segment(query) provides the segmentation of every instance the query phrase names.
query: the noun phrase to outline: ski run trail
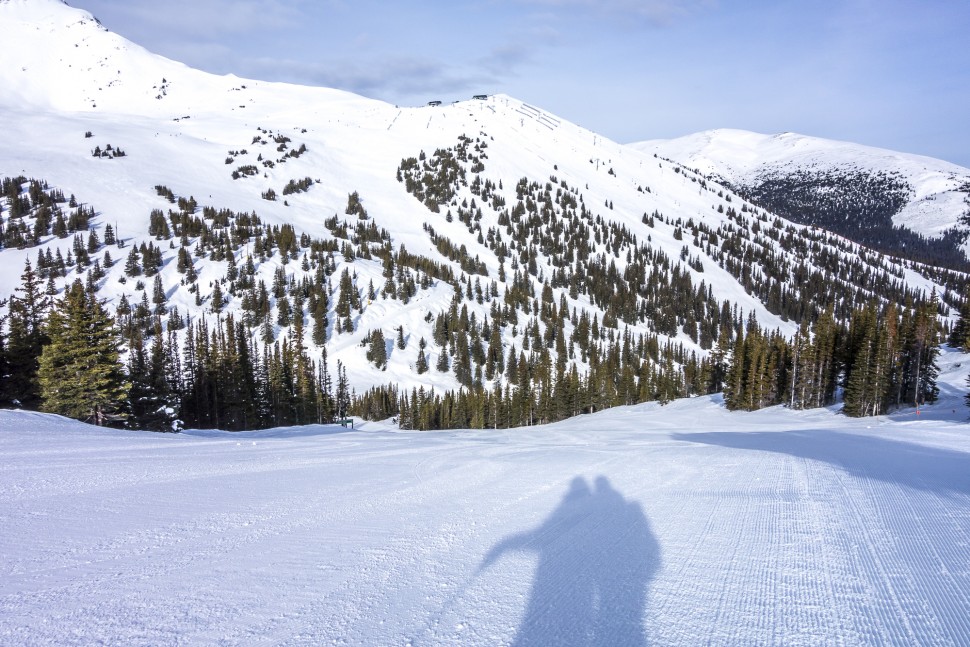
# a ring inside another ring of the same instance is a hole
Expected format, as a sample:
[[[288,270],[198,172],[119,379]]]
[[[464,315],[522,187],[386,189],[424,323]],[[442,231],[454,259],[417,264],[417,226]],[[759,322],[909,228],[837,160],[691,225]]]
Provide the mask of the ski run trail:
[[[830,409],[795,412],[780,407],[753,413],[731,413],[714,397],[614,409],[542,427],[506,430],[399,431],[392,424],[360,423],[355,430],[322,426],[238,433],[192,431],[174,435],[104,430],[45,414],[0,411],[0,643],[7,645],[772,645],[970,645],[970,430],[957,386],[965,354],[943,355],[943,399],[935,406],[869,419],[849,419]]]

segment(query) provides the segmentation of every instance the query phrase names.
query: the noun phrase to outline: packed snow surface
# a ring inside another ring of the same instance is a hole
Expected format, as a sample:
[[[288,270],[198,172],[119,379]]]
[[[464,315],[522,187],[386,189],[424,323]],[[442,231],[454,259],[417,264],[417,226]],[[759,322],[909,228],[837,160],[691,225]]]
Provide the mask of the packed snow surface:
[[[970,645],[970,437],[956,389],[946,385],[942,404],[874,419],[850,420],[831,410],[728,413],[715,397],[621,408],[531,429],[403,432],[388,424],[295,428],[246,433],[194,432],[172,435],[103,430],[49,415],[0,412],[0,644],[444,645]],[[945,376],[960,373],[952,353],[944,358]]]

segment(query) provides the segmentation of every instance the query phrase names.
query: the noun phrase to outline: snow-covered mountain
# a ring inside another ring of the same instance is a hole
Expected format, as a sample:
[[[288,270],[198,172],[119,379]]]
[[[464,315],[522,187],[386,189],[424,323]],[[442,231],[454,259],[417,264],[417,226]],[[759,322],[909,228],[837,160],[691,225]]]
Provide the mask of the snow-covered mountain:
[[[55,294],[76,278],[92,281],[112,306],[150,302],[168,316],[175,307],[191,321],[233,315],[248,322],[250,334],[279,338],[294,327],[288,309],[301,307],[308,334],[318,298],[299,286],[315,284],[326,294],[322,315],[331,365],[342,360],[352,385],[360,390],[375,384],[453,388],[461,381],[453,368],[416,373],[421,356],[433,367],[447,346],[436,335],[437,316],[464,309],[478,333],[497,326],[499,350],[507,356],[539,341],[585,371],[589,333],[576,313],[602,324],[598,334],[604,346],[626,334],[650,336],[704,357],[725,321],[753,314],[763,327],[791,334],[799,317],[832,301],[847,307],[872,295],[895,301],[936,290],[950,306],[956,305],[954,277],[872,253],[838,236],[792,224],[746,201],[689,159],[675,165],[653,157],[657,148],[623,146],[510,96],[494,96],[435,106],[396,106],[339,91],[210,75],[153,54],[102,27],[91,15],[57,0],[0,0],[0,120],[0,177],[6,177],[7,201],[0,204],[4,227],[0,295],[13,293],[26,260],[41,268]],[[923,206],[951,204],[961,169],[940,170],[926,161],[926,176],[938,178],[940,198]],[[383,368],[364,360],[363,348],[381,330],[389,358]],[[357,298],[350,315],[338,314],[344,269],[352,279]],[[132,274],[124,256],[136,249],[158,269]],[[922,226],[942,228],[955,210],[938,211]],[[748,162],[737,172],[760,168],[750,145]],[[110,226],[119,246],[104,245]],[[796,315],[795,298],[812,302]],[[59,195],[75,197],[79,208],[58,200]],[[892,277],[881,288],[872,276]],[[825,293],[801,292],[809,283]],[[931,178],[918,189],[930,196]],[[157,277],[163,297],[152,292]],[[683,159],[665,148],[661,156]],[[58,235],[58,213],[66,223]]]
[[[970,169],[932,158],[855,144],[789,133],[766,135],[741,130],[716,129],[669,140],[653,140],[632,144],[635,149],[675,161],[725,183],[783,215],[810,224],[816,224],[853,237],[854,230],[878,228],[885,232],[886,247],[901,251],[909,237],[892,238],[889,229],[895,226],[936,241],[935,248],[959,247],[965,252],[970,250]]]

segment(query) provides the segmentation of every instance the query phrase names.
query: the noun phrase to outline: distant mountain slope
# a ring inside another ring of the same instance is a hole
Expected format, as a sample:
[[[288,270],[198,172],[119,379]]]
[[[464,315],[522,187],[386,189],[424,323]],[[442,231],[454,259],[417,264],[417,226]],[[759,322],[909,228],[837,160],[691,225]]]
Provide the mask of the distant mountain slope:
[[[875,249],[933,263],[966,269],[970,218],[970,169],[927,157],[789,133],[765,135],[739,130],[715,129],[672,140],[647,141],[631,145],[637,150],[669,159],[721,181],[758,204],[796,222],[824,227]]]

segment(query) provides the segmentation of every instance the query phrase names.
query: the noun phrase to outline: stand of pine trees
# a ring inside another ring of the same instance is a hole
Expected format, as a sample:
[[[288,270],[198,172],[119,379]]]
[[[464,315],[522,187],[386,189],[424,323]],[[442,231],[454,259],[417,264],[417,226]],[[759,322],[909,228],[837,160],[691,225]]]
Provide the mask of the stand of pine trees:
[[[48,344],[44,345],[40,355],[37,377],[43,410],[100,425],[116,423],[125,419],[129,386],[119,360],[121,341],[113,320],[96,296],[86,291],[80,280],[76,280],[49,313],[45,325]]]
[[[354,402],[351,410],[359,416],[382,418],[398,414],[398,425],[404,429],[483,428],[504,428],[544,424],[612,407],[652,401],[668,402],[675,398],[715,392],[720,387],[714,378],[716,372],[711,360],[679,355],[672,345],[662,349],[659,363],[639,359],[635,347],[621,342],[608,347],[603,356],[592,355],[589,371],[581,374],[574,364],[567,369],[565,362],[553,362],[548,352],[520,353],[505,375],[509,381],[496,380],[491,388],[475,383],[470,387],[438,394],[432,389],[417,388],[400,394],[394,386],[375,388]]]
[[[7,335],[0,335],[0,362],[4,369],[0,383],[0,400],[4,405],[43,410],[96,424],[166,431],[178,430],[182,426],[235,430],[329,422],[347,413],[350,397],[343,369],[338,366],[338,389],[334,395],[324,350],[319,362],[311,360],[303,339],[302,319],[298,319],[290,336],[258,348],[242,323],[229,316],[210,322],[203,318],[186,329],[181,351],[175,330],[163,331],[160,316],[151,317],[150,335],[147,339],[140,326],[130,326],[126,340],[122,328],[93,292],[78,279],[67,288],[62,298],[52,302],[39,292],[37,277],[28,261],[7,316]],[[125,344],[129,349],[127,366],[119,360]]]
[[[843,387],[844,414],[857,417],[879,415],[901,406],[920,406],[937,400],[939,324],[936,316],[938,305],[935,294],[928,300],[899,309],[892,303],[879,306],[874,301],[853,311],[847,325],[836,323],[830,307],[811,327],[805,321],[791,342],[777,333],[768,334],[759,329],[753,318],[749,319],[745,333],[736,337],[724,384],[725,404],[730,409],[754,410],[782,403],[797,409],[828,405],[835,402],[838,386]]]
[[[211,323],[203,320],[188,328],[181,356],[173,353],[169,363],[180,361],[182,371],[174,372],[172,390],[179,404],[180,418],[189,427],[237,430],[331,422],[341,413],[339,403],[346,398],[344,380],[335,395],[324,350],[319,362],[311,360],[303,340],[302,325],[298,325],[293,335],[259,347],[246,332],[244,325],[230,316]]]

